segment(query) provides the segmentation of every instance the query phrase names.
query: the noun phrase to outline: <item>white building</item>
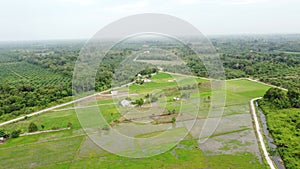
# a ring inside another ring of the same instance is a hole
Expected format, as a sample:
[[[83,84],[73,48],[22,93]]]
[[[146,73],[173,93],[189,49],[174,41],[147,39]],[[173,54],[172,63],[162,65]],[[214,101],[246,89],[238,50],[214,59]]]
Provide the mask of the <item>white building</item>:
[[[118,91],[111,91],[112,96],[113,95],[117,95],[118,93]]]
[[[127,100],[122,100],[121,103],[122,108],[123,107],[127,107],[131,105],[131,102]]]
[[[144,78],[143,81],[146,82],[151,82],[153,81],[147,78]]]

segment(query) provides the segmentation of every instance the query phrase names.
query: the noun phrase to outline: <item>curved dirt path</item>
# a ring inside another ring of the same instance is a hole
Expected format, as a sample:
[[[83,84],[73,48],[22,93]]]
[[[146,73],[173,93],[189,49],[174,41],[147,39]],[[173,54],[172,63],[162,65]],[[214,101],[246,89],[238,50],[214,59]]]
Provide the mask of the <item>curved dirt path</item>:
[[[24,136],[33,135],[44,133],[56,132],[59,131],[69,130],[72,128],[69,127],[67,128],[62,128],[54,130],[44,130],[28,133],[26,133],[20,134],[20,137]]]
[[[31,117],[45,112],[50,111],[54,109],[66,106],[77,102],[82,101],[89,98],[93,97],[99,94],[100,93],[97,93],[92,95],[76,100],[75,100],[65,103],[58,105],[48,108],[32,113],[27,115],[23,116],[7,121],[0,124],[0,127],[8,124],[13,123],[18,121],[23,120],[28,117]]]
[[[110,89],[97,93],[91,95],[75,100],[65,103],[48,108],[42,110],[29,114],[13,119],[2,123],[0,123],[0,127],[8,124],[17,122],[21,120],[23,120],[28,117],[30,117],[46,112],[53,110],[57,108],[63,107],[78,102],[85,100],[98,95],[101,94],[105,93],[109,91],[118,89],[124,87],[125,87],[134,83],[135,82],[130,82],[130,83],[117,87]]]
[[[260,126],[257,115],[256,114],[255,106],[254,105],[254,101],[261,99],[263,97],[258,97],[260,98],[255,98],[250,101],[250,110],[252,114],[254,120],[256,133],[258,137],[263,153],[266,160],[268,164],[271,169],[276,169],[273,163],[273,162],[269,156],[267,149],[265,145],[264,140],[262,135]]]

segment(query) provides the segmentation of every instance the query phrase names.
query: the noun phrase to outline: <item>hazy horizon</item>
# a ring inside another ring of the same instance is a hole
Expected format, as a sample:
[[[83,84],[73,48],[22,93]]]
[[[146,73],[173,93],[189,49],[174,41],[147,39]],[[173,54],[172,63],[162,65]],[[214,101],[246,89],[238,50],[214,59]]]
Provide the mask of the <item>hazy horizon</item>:
[[[0,18],[2,23],[0,29],[0,41],[16,41],[39,40],[62,40],[89,39],[99,30],[106,25],[123,17],[143,13],[159,13],[171,15],[185,20],[197,27],[204,35],[209,36],[238,35],[261,35],[284,34],[300,34],[300,24],[299,20],[300,12],[300,1],[296,0],[168,0],[161,2],[157,0],[119,0],[111,2],[102,0],[47,0],[43,1],[33,0],[24,1],[18,0],[12,0],[10,1],[2,1],[0,4]]]

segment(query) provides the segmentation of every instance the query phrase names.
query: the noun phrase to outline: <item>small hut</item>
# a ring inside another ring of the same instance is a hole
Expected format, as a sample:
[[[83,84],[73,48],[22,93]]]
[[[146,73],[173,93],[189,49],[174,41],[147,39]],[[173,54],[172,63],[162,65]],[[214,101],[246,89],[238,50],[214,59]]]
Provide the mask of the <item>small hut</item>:
[[[131,102],[127,100],[122,100],[121,103],[122,108],[123,107],[127,107],[131,105]]]

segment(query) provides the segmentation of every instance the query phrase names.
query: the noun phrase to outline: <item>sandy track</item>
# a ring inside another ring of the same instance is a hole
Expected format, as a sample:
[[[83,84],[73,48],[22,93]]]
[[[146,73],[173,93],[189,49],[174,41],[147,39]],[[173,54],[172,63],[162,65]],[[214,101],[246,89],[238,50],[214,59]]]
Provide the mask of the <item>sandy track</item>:
[[[257,99],[261,99],[261,97],[257,98],[255,98],[250,101],[250,110],[252,114],[254,120],[256,133],[258,137],[263,153],[264,156],[267,162],[271,169],[276,169],[273,163],[273,162],[269,156],[267,149],[265,145],[264,140],[262,135],[260,126],[257,115],[256,114],[255,106],[254,105],[254,101],[259,100]]]

